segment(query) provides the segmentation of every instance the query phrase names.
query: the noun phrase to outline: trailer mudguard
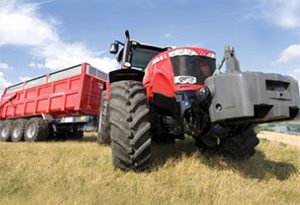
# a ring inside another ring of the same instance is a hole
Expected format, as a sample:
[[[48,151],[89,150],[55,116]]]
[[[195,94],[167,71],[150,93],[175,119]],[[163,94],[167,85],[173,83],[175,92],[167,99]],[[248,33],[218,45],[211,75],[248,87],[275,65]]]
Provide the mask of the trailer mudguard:
[[[242,72],[240,73],[224,73],[212,76],[206,79],[205,84],[211,91],[211,103],[209,109],[209,113],[211,122],[215,122],[224,121],[236,123],[242,123],[246,121],[256,123],[287,120],[292,120],[299,117],[299,107],[300,103],[298,85],[297,81],[291,77],[277,74],[266,74],[258,72]]]

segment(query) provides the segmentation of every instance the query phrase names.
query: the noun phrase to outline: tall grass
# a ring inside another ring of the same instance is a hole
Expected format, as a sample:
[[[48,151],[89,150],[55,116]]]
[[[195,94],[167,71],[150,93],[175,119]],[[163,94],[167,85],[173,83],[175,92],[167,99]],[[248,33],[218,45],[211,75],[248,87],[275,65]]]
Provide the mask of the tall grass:
[[[93,136],[89,136],[80,142],[73,141],[40,143],[0,143],[0,204],[126,204],[300,204],[300,151],[282,144],[263,140],[258,147],[258,152],[250,160],[239,162],[217,156],[212,156],[205,153],[199,153],[195,148],[192,140],[184,141],[179,141],[174,145],[153,145],[152,152],[151,170],[140,173],[130,172],[123,172],[112,167],[111,158],[111,151],[109,147],[97,145]]]

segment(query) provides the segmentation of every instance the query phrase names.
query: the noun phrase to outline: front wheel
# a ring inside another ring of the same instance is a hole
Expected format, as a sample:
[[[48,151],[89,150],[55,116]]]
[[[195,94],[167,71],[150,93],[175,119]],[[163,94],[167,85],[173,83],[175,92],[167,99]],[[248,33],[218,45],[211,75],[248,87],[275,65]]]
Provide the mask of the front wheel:
[[[232,137],[226,138],[222,141],[221,142],[219,150],[222,154],[230,156],[235,159],[241,160],[245,160],[248,159],[254,155],[256,151],[255,148],[259,143],[259,140],[254,130],[255,125],[241,125],[236,128],[233,136]]]
[[[213,131],[204,136],[196,137],[196,145],[199,149],[204,150],[212,150],[222,155],[231,157],[231,158],[239,160],[244,160],[248,159],[254,155],[256,151],[255,148],[259,143],[259,140],[254,130],[255,125],[248,125],[239,125],[231,128],[230,134],[226,137],[218,138],[218,134]]]
[[[114,166],[123,170],[143,170],[150,158],[151,154],[150,148],[151,144],[149,113],[146,90],[141,82],[127,80],[129,81],[122,81],[111,83],[110,104],[109,102],[110,112],[110,130],[112,153],[112,158]]]

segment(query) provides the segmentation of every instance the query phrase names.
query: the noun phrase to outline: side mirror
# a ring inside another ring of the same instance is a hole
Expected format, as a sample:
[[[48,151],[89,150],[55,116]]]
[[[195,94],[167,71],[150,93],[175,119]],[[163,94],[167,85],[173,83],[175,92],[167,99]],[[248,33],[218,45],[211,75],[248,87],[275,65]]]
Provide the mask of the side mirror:
[[[115,54],[118,53],[119,48],[119,44],[116,42],[115,42],[111,44],[110,48],[110,52],[111,54]]]

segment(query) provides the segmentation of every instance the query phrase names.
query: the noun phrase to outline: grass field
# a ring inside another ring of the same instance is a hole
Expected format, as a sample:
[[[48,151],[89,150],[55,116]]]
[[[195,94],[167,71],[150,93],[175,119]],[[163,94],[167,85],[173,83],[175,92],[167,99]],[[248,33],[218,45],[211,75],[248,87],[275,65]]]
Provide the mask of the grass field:
[[[140,173],[119,171],[113,168],[111,162],[111,151],[109,147],[97,145],[95,137],[89,136],[80,142],[73,141],[40,143],[0,143],[0,204],[95,204],[300,204],[300,151],[281,143],[262,140],[254,157],[247,161],[237,162],[227,159],[198,152],[195,148],[192,140],[184,141],[177,141],[176,145],[153,145],[153,153],[151,171]]]

